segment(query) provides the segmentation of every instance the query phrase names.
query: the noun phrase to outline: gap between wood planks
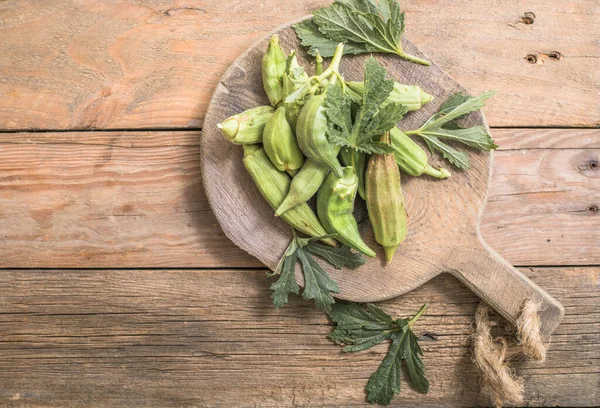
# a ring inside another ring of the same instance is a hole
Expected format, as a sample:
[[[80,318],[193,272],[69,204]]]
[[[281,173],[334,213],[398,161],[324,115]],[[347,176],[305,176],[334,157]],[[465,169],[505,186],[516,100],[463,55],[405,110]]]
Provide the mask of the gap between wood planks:
[[[31,133],[83,133],[106,132],[201,132],[202,128],[189,127],[189,128],[182,127],[172,128],[167,127],[163,128],[142,128],[99,128],[95,129],[83,128],[79,129],[75,128],[71,129],[20,129],[16,130],[6,129],[0,129],[0,134]],[[560,126],[490,126],[491,130],[529,129],[533,130],[537,129],[542,130],[546,129],[585,130],[589,130],[600,129],[600,125],[587,127],[585,126],[566,126],[562,125]]]

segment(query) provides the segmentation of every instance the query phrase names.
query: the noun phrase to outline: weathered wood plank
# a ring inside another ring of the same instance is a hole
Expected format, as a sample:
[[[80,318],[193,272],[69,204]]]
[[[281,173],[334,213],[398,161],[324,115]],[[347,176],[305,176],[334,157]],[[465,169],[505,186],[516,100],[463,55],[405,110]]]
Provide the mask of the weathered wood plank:
[[[201,126],[210,96],[223,72],[246,48],[278,26],[300,17],[331,2],[327,0],[283,2],[277,0],[224,2],[158,0],[85,3],[65,0],[60,2],[26,0],[3,2],[0,14],[0,129],[165,128],[197,128]],[[408,37],[462,85],[476,93],[493,88],[500,92],[489,104],[487,115],[491,126],[598,126],[600,115],[597,59],[600,55],[595,39],[600,35],[597,22],[599,11],[595,0],[556,0],[550,9],[543,0],[528,1],[527,8],[508,2],[498,2],[458,0],[442,2],[406,1]],[[520,19],[526,10],[538,14],[533,24],[524,24]],[[536,64],[528,63],[525,57],[530,54],[539,56]],[[561,52],[560,60],[547,56],[553,51]]]
[[[258,262],[232,245],[220,230],[204,197],[200,174],[198,142],[199,132],[138,132],[30,133],[0,134],[0,267],[234,267],[261,266]],[[496,152],[496,167],[482,229],[485,240],[514,265],[551,265],[600,264],[600,221],[597,209],[600,186],[600,174],[598,142],[600,130],[537,130],[505,129],[494,131],[494,135],[511,150]],[[521,139],[530,148],[538,139],[544,148],[519,149]]]
[[[113,406],[366,406],[363,388],[387,349],[383,344],[368,352],[344,355],[325,337],[331,329],[325,316],[306,302],[296,299],[278,311],[269,303],[269,281],[262,271],[159,271],[15,271],[0,273],[0,355],[0,404],[15,406]],[[522,271],[561,301],[566,309],[566,317],[553,336],[547,362],[543,365],[526,362],[516,364],[517,370],[526,380],[526,406],[590,406],[599,405],[600,308],[598,303],[600,268],[527,268]],[[413,314],[424,301],[430,304],[430,309],[414,329],[429,333],[438,340],[420,342],[425,350],[425,363],[431,386],[429,396],[419,396],[403,381],[402,397],[395,400],[394,406],[487,406],[491,401],[481,392],[467,343],[478,299],[454,278],[445,274],[401,298],[382,303],[383,308],[396,317]]]

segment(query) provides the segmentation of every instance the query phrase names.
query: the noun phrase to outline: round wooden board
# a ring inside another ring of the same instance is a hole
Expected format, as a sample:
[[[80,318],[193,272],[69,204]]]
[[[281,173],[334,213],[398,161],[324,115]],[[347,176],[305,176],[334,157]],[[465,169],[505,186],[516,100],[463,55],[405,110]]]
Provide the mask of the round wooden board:
[[[399,249],[392,264],[384,265],[382,248],[375,242],[364,206],[359,205],[356,214],[364,240],[377,251],[378,256],[360,268],[337,270],[324,263],[327,272],[339,283],[341,291],[336,297],[354,301],[377,301],[393,297],[411,290],[454,266],[448,263],[453,253],[469,251],[478,241],[477,234],[481,214],[485,204],[492,160],[491,153],[470,151],[471,170],[459,171],[434,157],[432,163],[446,166],[453,174],[448,180],[437,180],[427,176],[417,177],[403,176],[402,181],[408,216],[408,237]],[[226,141],[215,125],[229,116],[259,105],[268,105],[261,78],[261,59],[268,43],[268,36],[250,48],[236,60],[223,76],[212,98],[204,123],[201,152],[204,183],[209,202],[225,234],[238,246],[257,258],[271,269],[275,268],[291,238],[289,228],[280,220],[273,216],[273,210],[262,198],[242,163],[242,148]],[[465,90],[434,63],[428,67],[405,61],[396,56],[379,54],[375,56],[388,71],[388,76],[402,83],[419,85],[435,99],[419,111],[407,114],[401,122],[401,129],[416,129],[429,118],[452,93]],[[277,30],[284,51],[297,49],[300,63],[312,74],[314,69],[314,61],[300,45],[290,25]],[[364,62],[368,55],[348,56],[343,57],[340,71],[347,80],[362,80]],[[464,121],[466,125],[488,125],[480,112],[471,115]],[[403,47],[408,53],[425,57],[410,43],[404,40]],[[302,284],[302,276],[298,273],[298,280]]]
[[[377,251],[379,257],[356,269],[335,269],[325,262],[320,262],[340,287],[338,298],[359,302],[372,302],[388,299],[410,291],[443,272],[451,272],[508,320],[515,323],[524,301],[531,299],[541,302],[542,333],[550,335],[564,316],[564,307],[493,251],[481,238],[479,228],[491,175],[492,153],[470,150],[471,169],[467,171],[459,171],[434,155],[431,164],[446,166],[453,173],[450,179],[438,180],[427,176],[417,177],[403,176],[402,183],[408,216],[408,236],[389,265],[385,265],[382,249],[375,241],[364,206],[357,200],[356,216],[364,241]],[[261,196],[242,163],[243,149],[226,141],[216,124],[232,115],[268,102],[262,87],[261,60],[269,39],[269,35],[242,54],[225,73],[214,93],[205,119],[201,144],[202,172],[208,200],[225,234],[238,246],[257,258],[271,269],[275,268],[291,239],[290,228],[273,215],[273,211]],[[407,114],[401,122],[401,129],[417,129],[454,93],[465,90],[434,63],[427,67],[408,62],[392,55],[376,55],[378,61],[387,68],[389,76],[402,83],[418,85],[436,98],[419,111]],[[297,49],[299,61],[312,74],[314,70],[313,59],[303,51],[290,24],[276,31],[285,50]],[[363,66],[368,55],[344,56],[340,70],[347,80],[362,80]],[[473,112],[462,123],[466,126],[482,125],[490,131],[481,112]],[[403,47],[408,53],[426,58],[413,44],[404,39]],[[298,266],[295,274],[299,283],[303,284],[302,274]]]

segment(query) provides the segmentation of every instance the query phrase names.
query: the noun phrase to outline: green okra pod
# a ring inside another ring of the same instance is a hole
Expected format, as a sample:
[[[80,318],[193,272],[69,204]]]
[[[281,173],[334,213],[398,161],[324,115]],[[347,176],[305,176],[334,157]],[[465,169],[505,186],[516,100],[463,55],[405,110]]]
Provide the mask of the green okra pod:
[[[357,223],[353,215],[354,203],[358,187],[358,180],[352,167],[343,167],[342,178],[336,178],[335,174],[330,173],[325,179],[317,194],[317,212],[324,228],[331,234],[337,234],[337,239],[345,245],[354,249],[370,257],[375,257],[376,253],[364,243],[360,235]]]
[[[418,86],[405,85],[395,82],[394,87],[387,99],[383,102],[382,107],[392,102],[401,104],[407,106],[409,111],[414,111],[418,110],[432,100],[433,96],[425,92]],[[361,100],[364,92],[364,82],[359,82],[347,81],[346,84],[349,90],[349,94],[352,99],[358,102]]]
[[[262,59],[262,77],[264,90],[272,106],[276,107],[282,102],[283,94],[283,78],[286,67],[286,57],[280,46],[278,35],[274,34],[271,38],[265,54]]]
[[[365,174],[367,158],[367,155],[363,152],[358,151],[347,147],[343,147],[340,152],[341,162],[346,166],[352,166],[355,170],[358,180],[358,193],[361,198],[365,199]]]
[[[307,98],[302,98],[289,102],[285,101],[287,97],[299,89],[305,83],[310,79],[304,69],[299,64],[297,60],[296,52],[295,50],[290,53],[287,60],[286,71],[283,77],[283,105],[286,110],[286,117],[290,125],[295,129],[296,123],[302,107],[306,101]]]
[[[394,157],[396,162],[402,171],[413,176],[418,176],[426,174],[436,178],[442,179],[450,177],[450,172],[444,168],[436,169],[429,165],[427,154],[424,149],[415,142],[407,135],[398,128],[395,127],[390,130],[391,143],[394,148]]]
[[[299,148],[294,134],[286,118],[286,111],[284,107],[279,107],[266,124],[263,134],[263,143],[266,154],[277,169],[281,171],[293,171],[299,169],[302,165],[304,161],[304,156]]]
[[[306,103],[302,109],[298,118],[296,129],[296,133],[298,144],[304,155],[317,163],[330,169],[337,178],[342,177],[342,167],[337,157],[340,147],[329,142],[327,135],[329,125],[324,106],[326,93],[318,95],[313,95]]]
[[[366,175],[366,199],[368,212],[375,236],[376,241],[384,247],[386,262],[390,263],[399,245],[405,240],[407,231],[407,219],[401,187],[400,171],[395,161],[393,154],[373,154],[369,160]],[[380,138],[382,143],[390,143],[389,131]]]
[[[278,216],[293,208],[306,202],[315,195],[322,184],[329,170],[325,167],[318,164],[311,159],[307,159],[297,174],[293,178],[288,193],[282,203],[277,209],[275,213]]]
[[[244,157],[243,161],[244,165],[253,179],[261,194],[273,209],[277,208],[281,203],[285,197],[290,187],[290,178],[286,173],[278,170],[271,162],[263,149],[256,146],[244,146]],[[327,235],[327,233],[308,204],[304,204],[292,209],[281,215],[281,219],[298,231],[313,237],[318,237]],[[325,238],[322,241],[332,246],[337,246],[336,241],[330,238]]]
[[[258,106],[227,118],[216,126],[221,130],[224,137],[231,142],[235,144],[254,144],[262,142],[263,132],[266,124],[273,115],[275,110],[270,106]]]

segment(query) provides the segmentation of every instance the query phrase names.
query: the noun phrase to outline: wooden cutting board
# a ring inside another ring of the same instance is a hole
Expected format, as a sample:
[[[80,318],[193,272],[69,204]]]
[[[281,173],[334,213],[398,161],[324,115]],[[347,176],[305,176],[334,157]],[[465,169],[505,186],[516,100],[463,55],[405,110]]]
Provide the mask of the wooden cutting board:
[[[403,176],[402,182],[408,216],[408,235],[390,265],[385,265],[382,249],[375,241],[364,206],[358,205],[355,213],[364,241],[378,252],[378,258],[370,260],[361,268],[337,270],[325,263],[321,263],[341,288],[337,298],[359,302],[373,302],[392,298],[414,289],[441,273],[446,272],[453,274],[509,321],[514,323],[525,300],[533,298],[542,302],[542,333],[549,334],[556,328],[564,314],[563,306],[508,263],[484,242],[479,231],[481,216],[485,206],[493,159],[492,153],[470,150],[471,170],[459,171],[442,161],[437,162],[452,171],[452,178],[440,181],[426,176],[417,177]],[[222,135],[215,125],[231,115],[259,105],[268,105],[261,78],[261,59],[268,42],[269,35],[250,48],[235,61],[218,84],[205,118],[201,144],[203,182],[210,204],[225,234],[238,246],[257,258],[271,269],[275,268],[291,239],[289,227],[273,215],[273,211],[261,196],[243,165],[243,147],[232,145]],[[436,98],[421,110],[407,114],[401,123],[401,129],[416,129],[429,118],[452,93],[465,90],[434,63],[427,67],[405,61],[395,56],[378,54],[375,58],[387,68],[389,76],[402,83],[418,85]],[[313,59],[304,52],[291,28],[293,23],[278,30],[283,50],[298,49],[299,62],[312,74],[314,70]],[[340,70],[347,80],[362,80],[363,65],[367,55],[344,57]],[[476,112],[464,120],[465,125],[487,125],[482,113]],[[407,53],[425,57],[407,40],[402,44]],[[299,267],[296,274],[299,284],[304,283]]]

